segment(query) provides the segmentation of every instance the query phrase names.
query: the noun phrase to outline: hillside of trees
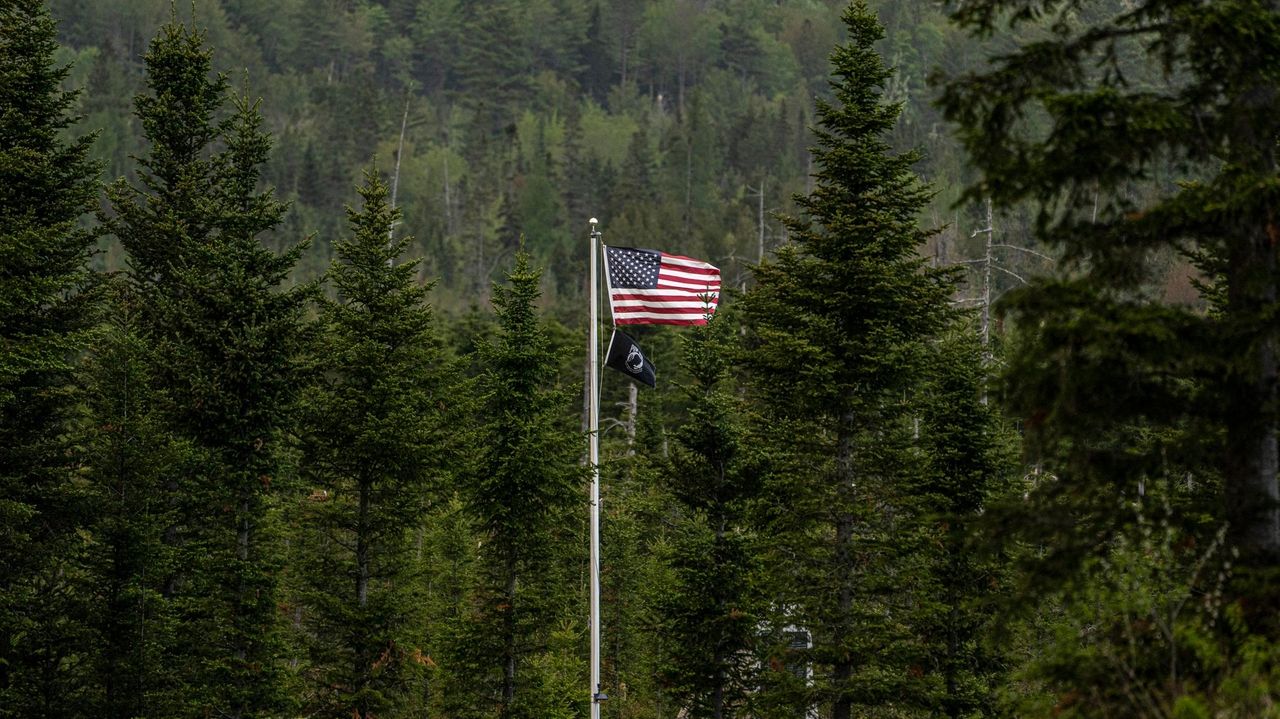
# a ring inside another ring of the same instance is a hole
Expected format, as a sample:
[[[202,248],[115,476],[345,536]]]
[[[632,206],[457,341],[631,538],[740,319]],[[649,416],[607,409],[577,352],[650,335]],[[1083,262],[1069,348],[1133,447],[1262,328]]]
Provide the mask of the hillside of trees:
[[[1270,0],[703,1],[699,0],[0,0],[0,719],[336,718],[564,719],[1047,717],[1280,718],[1280,328],[1280,229],[1280,7]],[[588,688],[588,231],[597,216],[606,244],[658,249],[713,262],[725,283],[716,312],[693,326],[629,327],[659,374],[652,390],[606,368],[601,389],[602,701]]]
[[[676,237],[683,252],[714,261],[739,283],[747,278],[746,266],[786,240],[786,229],[772,214],[791,211],[793,194],[808,191],[814,98],[830,96],[828,52],[843,36],[840,2],[590,2],[583,0],[465,3],[452,1],[221,0],[196,3],[195,20],[216,52],[213,66],[251,96],[269,98],[261,110],[275,146],[262,174],[290,206],[276,242],[315,236],[296,273],[301,281],[323,273],[342,228],[341,205],[354,202],[363,167],[373,162],[392,184],[403,217],[396,231],[414,237],[413,253],[424,258],[421,277],[439,281],[438,306],[452,313],[480,303],[521,241],[546,271],[547,301],[566,322],[582,321],[585,220],[598,216],[613,244],[641,246]],[[887,100],[904,102],[903,119],[889,132],[895,149],[922,148],[919,172],[940,190],[925,215],[931,226],[947,226],[937,248],[944,262],[971,258],[969,234],[982,220],[980,208],[951,207],[965,181],[963,158],[933,102],[927,76],[938,67],[964,68],[984,54],[963,41],[935,2],[884,2],[877,9],[887,37],[877,46],[895,71],[885,89]],[[131,100],[144,86],[143,54],[149,40],[174,11],[169,0],[53,1],[50,9],[59,22],[60,62],[74,62],[71,84],[86,88],[75,108],[99,134],[92,153],[105,162],[104,177],[132,176],[144,144],[141,127],[132,119]],[[116,246],[108,243],[102,266],[116,269],[124,262]],[[185,20],[194,10],[178,2],[176,12]]]

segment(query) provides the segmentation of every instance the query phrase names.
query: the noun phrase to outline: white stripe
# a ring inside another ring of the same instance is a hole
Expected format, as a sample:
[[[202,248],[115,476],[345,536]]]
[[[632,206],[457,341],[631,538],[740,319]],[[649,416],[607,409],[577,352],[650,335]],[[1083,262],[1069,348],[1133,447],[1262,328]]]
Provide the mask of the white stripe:
[[[614,296],[623,294],[644,296],[668,296],[673,295],[683,297],[687,297],[691,300],[698,298],[699,295],[707,294],[706,289],[698,286],[697,291],[691,291],[687,289],[677,288],[638,289],[628,288],[615,288],[611,290],[611,296]],[[710,294],[714,296],[718,294],[718,287],[712,287]]]
[[[669,255],[664,255],[661,260],[665,264],[673,264],[703,269],[719,270],[715,266],[703,261],[683,259]]]
[[[702,283],[698,284],[669,280],[664,277],[660,277],[658,284],[658,288],[668,287],[705,293],[708,292],[718,292],[720,288],[720,284],[718,280],[712,283]]]

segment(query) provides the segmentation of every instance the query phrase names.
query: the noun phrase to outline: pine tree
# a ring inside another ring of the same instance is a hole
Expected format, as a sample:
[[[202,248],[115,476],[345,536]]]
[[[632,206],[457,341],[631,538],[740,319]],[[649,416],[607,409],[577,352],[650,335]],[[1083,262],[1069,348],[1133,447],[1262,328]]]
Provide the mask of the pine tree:
[[[529,257],[521,251],[508,275],[508,285],[494,285],[494,301],[500,329],[494,343],[481,348],[482,374],[478,379],[479,415],[486,420],[478,432],[477,457],[464,493],[482,539],[476,613],[469,628],[475,672],[459,678],[472,685],[472,711],[504,717],[542,717],[571,699],[557,694],[544,671],[551,633],[564,611],[564,594],[568,589],[564,542],[575,539],[566,523],[571,511],[579,507],[585,471],[579,462],[583,444],[570,415],[576,395],[558,386],[557,377],[560,360],[537,313],[540,273],[531,267]]]
[[[166,541],[179,552],[178,570],[162,582],[162,592],[181,615],[189,645],[182,654],[187,706],[194,712],[213,711],[234,717],[273,716],[289,703],[284,691],[276,597],[279,558],[273,521],[276,496],[281,486],[285,434],[291,427],[290,407],[299,384],[298,359],[302,345],[302,313],[311,291],[308,286],[280,289],[303,248],[299,245],[279,256],[260,245],[259,236],[279,225],[285,206],[257,185],[271,142],[262,132],[258,104],[239,96],[230,115],[222,116],[228,88],[224,76],[211,74],[212,57],[199,31],[173,21],[161,29],[146,55],[148,94],[138,96],[135,106],[151,151],[140,163],[138,188],[119,181],[108,190],[115,213],[109,224],[127,251],[141,307],[141,321],[153,349],[149,369],[165,401],[164,421],[176,438],[189,443],[194,460],[172,469],[165,495],[179,517],[166,531]]]
[[[304,625],[311,644],[312,710],[328,716],[395,717],[422,662],[421,648],[413,645],[409,633],[415,580],[411,558],[414,533],[421,528],[434,491],[439,485],[446,448],[442,407],[457,402],[445,392],[445,374],[426,287],[417,283],[418,261],[398,262],[413,239],[387,240],[399,212],[388,205],[388,187],[373,172],[366,172],[362,209],[347,209],[352,235],[334,245],[337,255],[329,274],[339,298],[324,304],[318,357],[324,358],[324,376],[306,401],[307,433],[304,473],[315,489],[306,521]]]
[[[920,672],[911,670],[913,641],[902,611],[912,602],[914,576],[892,542],[897,525],[916,511],[906,491],[907,480],[923,468],[911,446],[910,410],[903,399],[920,376],[925,344],[948,324],[951,274],[926,267],[916,248],[931,234],[917,226],[917,217],[931,195],[911,171],[917,153],[892,154],[884,138],[897,119],[900,107],[882,102],[880,91],[890,74],[873,48],[883,31],[864,2],[856,2],[843,13],[849,40],[832,53],[834,102],[818,101],[815,190],[797,201],[805,216],[785,218],[793,241],[754,270],[757,285],[742,298],[747,333],[744,355],[756,394],[766,407],[772,448],[770,500],[778,506],[765,512],[775,607],[774,640],[783,643],[788,624],[811,636],[812,646],[794,656],[779,649],[772,663],[779,670],[800,659],[813,669],[811,684],[787,671],[770,672],[763,699],[795,711],[810,703],[828,706],[833,719],[848,719],[857,707],[925,701]]]
[[[694,379],[686,389],[688,411],[683,423],[675,432],[670,461],[664,474],[682,511],[675,527],[670,561],[676,581],[659,602],[665,654],[663,673],[671,694],[691,717],[722,719],[738,715],[756,685],[755,640],[761,615],[757,583],[759,567],[749,509],[759,493],[761,473],[752,455],[743,417],[748,410],[734,391],[728,376],[736,326],[721,310],[706,326],[694,328],[686,340],[684,365]]]
[[[67,139],[65,133],[77,120],[72,114],[77,95],[60,87],[70,69],[55,65],[56,37],[55,24],[41,0],[0,1],[0,204],[0,399],[0,717],[64,717],[75,713],[77,675],[68,660],[77,650],[74,633],[79,627],[69,603],[65,570],[85,508],[72,484],[67,427],[76,399],[71,376],[76,355],[83,349],[93,298],[87,260],[98,233],[80,226],[79,217],[92,209],[96,200],[98,165],[89,158],[92,136]]]

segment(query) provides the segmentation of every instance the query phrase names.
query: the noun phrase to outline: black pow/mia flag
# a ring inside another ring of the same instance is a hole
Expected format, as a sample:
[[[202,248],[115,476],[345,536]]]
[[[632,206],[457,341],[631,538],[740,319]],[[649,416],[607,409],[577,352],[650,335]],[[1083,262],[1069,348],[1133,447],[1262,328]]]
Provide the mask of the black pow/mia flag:
[[[633,380],[647,385],[652,388],[656,387],[656,369],[644,355],[639,346],[632,338],[614,328],[606,356],[605,365],[613,368],[623,373]]]

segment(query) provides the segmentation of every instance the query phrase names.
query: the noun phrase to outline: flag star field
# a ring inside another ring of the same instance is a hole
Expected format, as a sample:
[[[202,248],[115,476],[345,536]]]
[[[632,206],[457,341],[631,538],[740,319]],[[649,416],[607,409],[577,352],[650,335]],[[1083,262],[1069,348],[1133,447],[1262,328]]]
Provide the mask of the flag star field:
[[[661,255],[658,251],[611,247],[607,247],[610,287],[621,288],[656,288],[658,284],[658,277],[661,264]]]

